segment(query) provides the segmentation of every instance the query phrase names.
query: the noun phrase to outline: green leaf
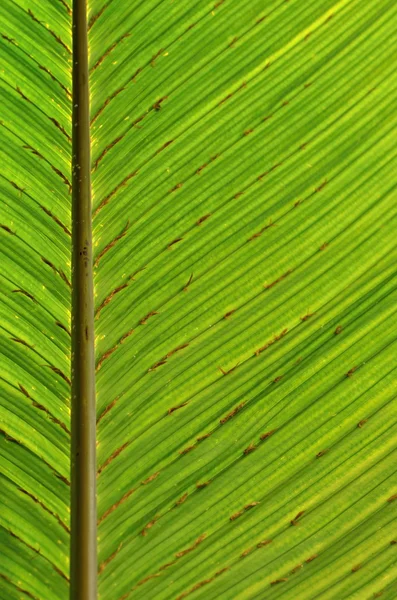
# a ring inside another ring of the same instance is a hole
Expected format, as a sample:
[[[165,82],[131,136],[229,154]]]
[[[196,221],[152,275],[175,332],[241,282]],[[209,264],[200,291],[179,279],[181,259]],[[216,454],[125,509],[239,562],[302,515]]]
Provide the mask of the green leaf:
[[[396,546],[396,259],[396,43],[397,8],[393,0],[329,2],[205,0],[199,2],[91,0],[88,13],[89,29],[97,419],[98,597],[108,600],[147,599],[288,599],[395,598],[397,593]],[[1,454],[0,538],[4,559],[0,574],[1,598],[62,599],[69,595],[70,455],[71,266],[72,56],[72,19],[70,1],[4,0],[2,7],[2,163],[0,184],[2,239]]]

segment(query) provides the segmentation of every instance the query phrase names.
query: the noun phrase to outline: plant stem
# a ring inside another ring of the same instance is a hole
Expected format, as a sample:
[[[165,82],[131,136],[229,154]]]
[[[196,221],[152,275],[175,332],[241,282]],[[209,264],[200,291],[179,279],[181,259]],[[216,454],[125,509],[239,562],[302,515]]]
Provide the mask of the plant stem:
[[[96,510],[96,423],[95,390],[94,323],[93,273],[92,256],[92,222],[91,211],[89,90],[87,16],[86,0],[73,0],[73,95],[72,162],[72,402],[71,430],[72,434],[71,451],[71,495],[70,600],[96,600],[97,591]]]

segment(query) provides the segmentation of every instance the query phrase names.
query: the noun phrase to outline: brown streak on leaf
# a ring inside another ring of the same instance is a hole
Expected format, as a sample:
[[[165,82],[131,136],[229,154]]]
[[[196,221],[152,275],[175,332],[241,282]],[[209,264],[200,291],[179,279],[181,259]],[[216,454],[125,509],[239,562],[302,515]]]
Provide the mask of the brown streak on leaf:
[[[125,236],[128,230],[130,224],[128,220],[122,231],[109,243],[106,246],[98,255],[94,263],[94,267],[97,267],[102,257],[121,239]]]
[[[95,313],[95,317],[98,318],[99,315],[103,308],[112,300],[115,295],[127,287],[128,285],[129,284],[125,283],[114,289],[105,299],[98,308]]]
[[[307,563],[309,563],[316,559],[318,556],[318,554],[313,554],[313,555],[309,557],[309,558],[304,561]]]
[[[250,443],[248,447],[243,450],[243,454],[246,455],[250,454],[251,453],[256,450],[256,447],[254,443]]]
[[[316,314],[314,313],[308,313],[304,316],[299,318],[302,320],[300,321],[305,321],[309,319],[310,318]]]
[[[303,569],[303,564],[299,564],[297,565],[292,569],[290,573],[293,574],[294,574],[300,570],[302,567]]]
[[[233,417],[240,411],[241,411],[245,404],[245,402],[242,402],[231,411],[224,417],[221,420],[220,418],[220,423],[221,425],[225,423]]]
[[[6,432],[2,429],[0,429],[0,434],[4,436],[6,440],[7,441],[21,445],[19,441],[16,439],[12,437]]]
[[[152,108],[156,111],[159,111],[163,102],[168,99],[168,96],[163,96],[165,97],[162,97],[157,101],[153,104]]]
[[[183,183],[179,182],[181,183],[176,184],[173,188],[169,190],[169,193],[172,193],[179,189],[183,186]]]
[[[54,220],[54,222],[58,224],[69,237],[71,237],[71,233],[69,229],[61,222],[59,218],[58,218],[46,208],[44,206],[40,205],[40,207],[50,218]]]
[[[67,327],[58,321],[56,321],[55,324],[57,326],[63,330],[70,336],[71,336],[71,334]]]
[[[152,579],[159,577],[162,574],[160,573],[156,573],[147,576],[138,582],[134,588],[135,590],[138,586],[139,587],[147,582]]]
[[[346,377],[351,378],[353,374],[357,369],[359,367],[355,366],[353,367],[346,373]]]
[[[148,478],[141,482],[142,485],[146,485],[149,483],[150,483],[156,479],[160,475],[160,471],[158,471],[148,477]]]
[[[186,292],[188,291],[188,289],[192,282],[193,278],[193,274],[194,276],[193,272],[190,276],[188,281],[183,288],[183,291]]]
[[[238,37],[236,35],[229,44],[230,49],[231,48],[234,48],[236,42],[238,41]]]
[[[165,142],[162,147],[158,150],[156,151],[156,155],[163,151],[165,149],[174,142],[174,140],[170,140],[166,142]]]
[[[243,511],[238,511],[229,517],[230,521],[233,521],[240,517],[243,513]]]
[[[184,493],[175,503],[175,506],[179,506],[186,501],[187,497],[188,497],[188,493]]]
[[[9,578],[4,574],[0,572],[0,578],[1,578],[10,583],[14,588],[20,592],[33,600],[41,600],[36,596],[35,596],[29,591],[23,588],[17,583],[16,583]]]
[[[32,406],[46,413],[49,417],[52,422],[58,425],[70,436],[70,431],[63,422],[58,419],[52,415],[50,411],[44,406],[37,402],[31,398],[32,402]]]
[[[31,397],[27,390],[19,383],[19,388],[20,390],[27,398],[31,399]]]
[[[315,192],[319,192],[327,185],[328,181],[326,180],[324,180],[315,190]]]
[[[176,558],[180,558],[184,556],[194,550],[198,545],[202,543],[202,541],[206,538],[206,534],[201,534],[190,547],[175,554]]]
[[[10,180],[9,183],[16,189],[20,192],[22,193],[24,192],[24,188],[20,187],[18,184],[13,181]]]
[[[266,289],[270,289],[276,285],[278,283],[287,277],[292,273],[292,269],[290,269],[288,270],[276,280],[274,281],[270,284],[264,285],[265,290]]]
[[[305,511],[304,510],[299,512],[298,513],[290,522],[292,526],[297,526],[298,524],[299,519],[304,515]]]
[[[233,372],[237,367],[240,363],[238,362],[235,366],[228,370],[227,371],[222,368],[223,367],[218,366],[218,368],[224,376],[225,376]]]
[[[246,511],[249,510],[260,504],[260,502],[256,501],[254,501],[248,504],[243,507],[245,512]]]
[[[227,319],[231,316],[233,315],[236,310],[237,309],[232,309],[223,316],[223,319]]]
[[[92,216],[96,216],[99,212],[110,200],[121,188],[125,186],[130,179],[134,177],[138,174],[138,171],[135,171],[124,178],[124,180],[120,183],[103,199],[95,210]]]
[[[260,541],[257,545],[258,548],[264,547],[272,543],[272,541],[271,539],[267,539],[267,540]]]
[[[122,344],[125,340],[126,339],[134,333],[134,330],[132,329],[123,334],[119,341],[120,344]]]
[[[118,44],[122,42],[123,40],[131,35],[130,33],[125,33],[108,48],[104,53],[97,61],[90,70],[90,74],[91,73],[100,66],[100,65],[112,51],[116,48]]]
[[[121,87],[122,88],[119,88],[108,97],[91,120],[90,124],[93,125],[93,124],[104,110],[105,110],[106,107],[110,102],[112,100],[118,95],[122,92],[123,92],[125,88]]]
[[[57,520],[58,524],[68,533],[70,533],[70,529],[60,518],[60,517],[48,508],[35,496],[33,494],[22,488],[18,487],[18,490],[29,497],[44,510]]]
[[[146,525],[145,526],[141,532],[142,537],[147,535],[147,531],[153,527],[156,523],[159,517],[157,516]]]
[[[156,65],[156,61],[159,56],[164,52],[164,50],[163,48],[159,48],[161,49],[151,58],[150,63],[153,69]]]
[[[34,21],[44,27],[61,46],[67,51],[70,56],[72,53],[71,49],[66,45],[60,37],[47,26],[36,17],[30,9],[28,9],[27,13],[32,19]]]
[[[142,325],[145,325],[150,317],[160,314],[156,311],[151,311],[142,319],[141,319],[139,323]]]
[[[70,482],[66,477],[55,471],[54,470],[54,475],[60,480],[64,483],[69,487],[70,487]]]
[[[260,440],[263,441],[267,439],[274,434],[277,430],[276,428],[265,433],[260,435]]]
[[[162,571],[170,567],[171,566],[173,566],[176,562],[176,560],[175,560],[173,561],[172,561],[163,565],[159,568],[159,571]]]
[[[208,166],[208,163],[204,163],[203,165],[199,167],[196,171],[196,174],[199,175],[201,174],[202,170]]]
[[[120,396],[117,396],[113,401],[108,404],[100,415],[97,419],[97,425],[105,416],[114,406],[118,400],[119,400]]]
[[[141,73],[143,69],[140,66],[135,72],[132,77],[131,77],[129,81],[132,81],[135,85],[137,76]]]
[[[251,547],[249,548],[248,548],[241,553],[240,558],[244,558],[245,557],[252,552],[255,548],[256,547]]]
[[[168,244],[167,249],[169,249],[174,245],[178,243],[184,239],[182,238],[177,238],[175,239]]]
[[[71,289],[71,284],[64,272],[60,269],[57,271],[62,280],[66,283],[69,288]]]
[[[150,368],[149,367],[148,372],[151,372],[155,370],[159,367],[166,364],[167,362],[167,360],[166,359],[162,359],[156,363]]]
[[[121,549],[123,543],[121,542],[116,550],[106,559],[101,563],[98,569],[98,574],[101,574],[107,565],[116,557],[118,553]]]
[[[208,486],[211,482],[211,480],[204,482],[200,482],[196,483],[196,488],[198,489],[202,489]]]
[[[118,346],[119,345],[115,345],[115,346],[107,350],[99,359],[96,365],[95,372],[98,372],[101,368],[104,361],[108,358],[117,350]]]
[[[130,445],[130,442],[126,442],[112,453],[98,469],[97,474],[98,475],[100,475],[107,466],[118,456]]]
[[[192,451],[196,446],[195,444],[190,446],[189,446],[180,451],[179,452],[180,455],[184,455]]]
[[[91,28],[99,17],[101,16],[107,7],[108,5],[108,3],[107,3],[102,6],[102,7],[97,13],[92,16],[88,24],[88,30],[89,32]]]
[[[320,458],[325,455],[325,454],[329,452],[329,449],[325,449],[323,450],[322,450],[316,454],[316,458]]]
[[[13,292],[11,293],[20,293],[24,295],[34,302],[37,303],[37,301],[33,296],[33,295],[26,291],[22,289],[16,289],[11,291]]]
[[[6,225],[0,225],[1,229],[5,229],[3,230],[6,231],[6,232],[11,234],[12,235],[16,235],[15,232]]]
[[[184,407],[189,403],[187,401],[177,406],[169,408],[167,414],[169,415],[178,410]]]
[[[98,520],[97,524],[99,525],[104,519],[123,503],[136,491],[135,489],[131,489],[123,495],[121,499],[114,504],[102,514],[102,515]]]
[[[206,220],[211,216],[211,213],[209,213],[201,217],[196,221],[196,225],[198,226]]]
[[[189,346],[189,343],[185,343],[175,348],[175,349],[171,351],[166,355],[168,359],[170,357],[177,352],[178,352],[185,348]]]
[[[280,334],[276,335],[268,342],[257,350],[255,351],[255,355],[257,356],[262,352],[286,335],[288,331],[288,328],[285,328]]]
[[[19,338],[13,337],[11,337],[10,340],[25,346],[28,348],[33,349],[34,347],[34,346],[29,344],[25,341]]]
[[[125,135],[124,133],[116,138],[106,146],[96,160],[95,159],[94,165],[92,170],[95,171],[98,167],[99,164],[103,159],[108,152],[122,140]]]
[[[56,267],[47,259],[43,257],[41,257],[41,260],[48,266],[53,269],[53,270],[56,274],[57,270]]]

